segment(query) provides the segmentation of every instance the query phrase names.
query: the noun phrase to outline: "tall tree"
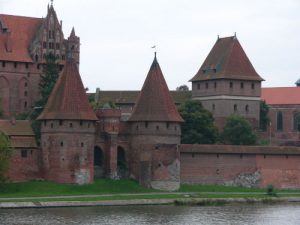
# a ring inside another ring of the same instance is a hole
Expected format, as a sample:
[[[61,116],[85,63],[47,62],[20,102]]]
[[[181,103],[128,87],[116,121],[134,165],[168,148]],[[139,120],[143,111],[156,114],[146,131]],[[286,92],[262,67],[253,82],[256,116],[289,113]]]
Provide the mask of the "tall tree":
[[[176,91],[189,91],[189,89],[187,85],[182,85],[178,87],[177,86]]]
[[[213,125],[213,117],[210,112],[203,108],[201,102],[193,100],[188,100],[182,104],[179,108],[179,112],[184,120],[184,122],[181,127],[182,129],[182,137],[181,142],[188,144],[212,144],[216,142],[218,137],[218,132],[217,128]]]
[[[34,107],[30,117],[32,121],[32,127],[38,141],[40,140],[40,125],[41,127],[40,121],[35,120],[37,119],[37,118],[41,113],[46,105],[46,104],[54,86],[58,78],[60,70],[60,66],[57,62],[57,57],[52,53],[50,53],[46,55],[45,60],[46,61],[43,67],[43,74],[40,81],[39,85],[39,89],[41,94],[41,99],[35,103],[35,107]]]
[[[6,179],[6,173],[9,167],[10,158],[12,153],[12,150],[10,146],[10,141],[8,137],[4,133],[0,132],[0,183],[4,182]]]
[[[266,131],[270,121],[269,116],[268,118],[269,106],[264,102],[266,101],[261,101],[260,104],[260,128],[262,131]]]
[[[222,133],[221,136],[222,140],[225,144],[242,145],[252,145],[256,143],[257,138],[249,122],[244,118],[239,116],[234,115],[229,117],[228,117]]]

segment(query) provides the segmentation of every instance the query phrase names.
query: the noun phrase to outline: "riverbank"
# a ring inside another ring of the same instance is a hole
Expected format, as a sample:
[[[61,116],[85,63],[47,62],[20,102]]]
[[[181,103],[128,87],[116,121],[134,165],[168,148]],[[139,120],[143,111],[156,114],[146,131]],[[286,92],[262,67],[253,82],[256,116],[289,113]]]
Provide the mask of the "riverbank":
[[[21,208],[52,207],[98,206],[107,205],[142,205],[165,204],[188,205],[205,205],[224,204],[234,202],[241,202],[245,203],[256,202],[300,202],[300,190],[275,190],[271,193],[267,193],[267,189],[255,188],[248,188],[228,186],[206,185],[181,185],[179,192],[163,192],[156,190],[143,188],[137,182],[130,180],[119,180],[117,181],[105,179],[101,179],[94,182],[93,184],[83,185],[60,184],[43,181],[38,181],[19,183],[8,183],[0,185],[0,208]]]
[[[221,206],[232,203],[252,204],[257,203],[269,204],[282,203],[300,203],[300,197],[282,197],[280,198],[270,197],[262,198],[196,198],[164,199],[142,199],[120,200],[112,200],[90,201],[52,201],[38,202],[40,201],[32,202],[0,202],[0,209],[7,209],[30,208],[38,208],[77,207],[105,206],[122,206],[145,205],[162,205],[197,206]]]

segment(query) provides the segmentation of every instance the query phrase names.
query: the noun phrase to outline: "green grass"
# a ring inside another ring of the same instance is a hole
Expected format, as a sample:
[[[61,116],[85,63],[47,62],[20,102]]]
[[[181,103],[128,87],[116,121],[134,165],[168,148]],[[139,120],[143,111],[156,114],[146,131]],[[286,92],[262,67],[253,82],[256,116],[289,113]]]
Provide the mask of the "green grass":
[[[144,193],[155,192],[155,190],[141,187],[137,182],[130,180],[118,180],[118,181],[106,179],[100,179],[102,180],[97,180],[92,184],[82,185],[64,184],[60,184],[52,182],[42,181],[36,181],[17,183],[7,183],[0,185],[0,198],[7,197],[28,197],[51,196],[74,195],[100,194],[107,194],[130,193]]]
[[[0,198],[19,197],[34,197],[61,196],[91,195],[112,194],[123,194],[130,193],[134,194],[139,193],[152,193],[151,195],[131,196],[112,196],[90,197],[87,199],[92,200],[98,200],[131,199],[138,199],[145,198],[143,199],[153,198],[160,199],[173,197],[178,199],[180,195],[170,192],[166,192],[162,195],[157,193],[162,191],[155,190],[142,187],[135,181],[131,180],[118,180],[100,179],[102,180],[97,180],[92,184],[85,185],[61,184],[44,181],[35,181],[19,183],[6,183],[0,185]],[[189,197],[214,198],[251,197],[258,197],[266,195],[266,189],[256,188],[248,188],[228,186],[206,185],[189,185],[183,184],[178,192],[190,192],[197,193]],[[300,190],[275,190],[279,197],[295,196],[300,197]],[[79,198],[74,198],[74,200],[79,200]],[[210,193],[203,193],[208,192]]]
[[[194,185],[182,184],[180,188],[179,192],[266,192],[266,189],[258,188],[250,188],[231,186],[212,185]]]

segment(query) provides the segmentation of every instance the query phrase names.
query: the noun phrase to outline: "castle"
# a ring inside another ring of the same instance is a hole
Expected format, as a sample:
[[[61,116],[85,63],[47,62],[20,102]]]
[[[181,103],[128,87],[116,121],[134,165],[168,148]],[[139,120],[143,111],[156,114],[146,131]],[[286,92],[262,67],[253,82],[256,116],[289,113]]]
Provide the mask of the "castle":
[[[14,148],[14,153],[8,174],[11,180],[18,181],[41,179],[62,183],[73,183],[82,184],[91,183],[95,178],[108,177],[112,179],[131,178],[139,181],[142,186],[165,190],[177,190],[181,183],[189,183],[235,185],[263,187],[269,184],[282,188],[300,188],[299,166],[300,152],[299,147],[277,146],[289,137],[293,141],[297,141],[298,137],[292,133],[299,133],[293,128],[283,136],[277,134],[284,132],[284,125],[289,122],[282,112],[292,112],[296,115],[299,104],[296,98],[284,103],[284,98],[278,99],[270,98],[269,92],[275,90],[261,89],[262,78],[258,75],[236,37],[218,38],[213,48],[195,76],[191,79],[192,85],[192,98],[200,100],[205,108],[213,113],[216,126],[220,128],[224,125],[225,118],[233,114],[241,115],[249,120],[254,128],[258,128],[259,118],[259,106],[261,98],[271,105],[271,119],[276,121],[277,130],[271,127],[265,132],[261,132],[262,136],[275,137],[278,145],[266,146],[194,145],[180,144],[180,124],[184,122],[177,111],[176,104],[189,98],[189,92],[180,94],[169,91],[156,55],[153,60],[141,91],[133,93],[131,102],[126,101],[126,92],[114,102],[120,107],[115,109],[107,105],[95,111],[91,110],[79,72],[79,39],[73,29],[69,38],[65,40],[52,4],[45,19],[14,16],[0,15],[0,60],[2,64],[0,72],[0,95],[4,112],[4,116],[8,117],[15,113],[29,112],[31,105],[39,97],[38,88],[42,64],[45,63],[44,55],[51,52],[58,56],[62,71],[42,113],[38,118],[41,122],[41,144],[37,145],[28,120],[0,120],[0,130],[8,135]],[[95,97],[97,101],[104,97],[105,93],[98,92]],[[15,34],[23,28],[23,38]]]

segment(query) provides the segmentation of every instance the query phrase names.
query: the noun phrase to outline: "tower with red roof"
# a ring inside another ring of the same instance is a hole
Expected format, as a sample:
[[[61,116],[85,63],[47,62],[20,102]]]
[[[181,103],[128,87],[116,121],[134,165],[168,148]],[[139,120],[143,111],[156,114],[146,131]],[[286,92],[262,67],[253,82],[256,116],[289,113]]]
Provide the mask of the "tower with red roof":
[[[45,179],[62,183],[75,183],[81,184],[93,182],[94,177],[93,158],[93,154],[95,135],[95,122],[97,118],[88,101],[78,70],[77,64],[74,59],[69,59],[66,63],[65,67],[58,79],[48,100],[47,104],[38,119],[41,121],[41,142],[43,162],[45,175]]]
[[[204,108],[212,112],[215,119],[215,123],[219,129],[223,127],[227,117],[233,114],[239,115],[249,120],[255,128],[258,126],[259,118],[259,112],[261,89],[261,83],[263,80],[259,74],[255,70],[243,49],[236,36],[230,36],[232,37],[218,38],[215,44],[197,73],[190,81],[192,82],[192,97],[201,101]]]
[[[141,184],[155,188],[173,190],[179,188],[179,170],[180,166],[177,145],[180,144],[180,137],[181,133],[180,124],[183,120],[177,111],[176,107],[170,93],[155,54],[154,59],[147,76],[129,121],[131,129],[131,171],[135,177],[138,177]]]

